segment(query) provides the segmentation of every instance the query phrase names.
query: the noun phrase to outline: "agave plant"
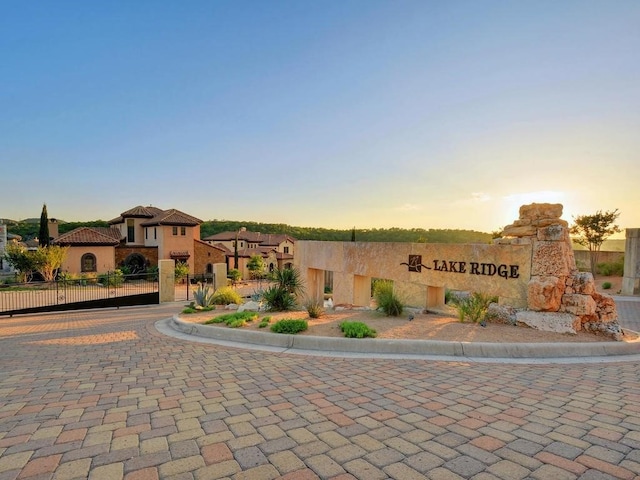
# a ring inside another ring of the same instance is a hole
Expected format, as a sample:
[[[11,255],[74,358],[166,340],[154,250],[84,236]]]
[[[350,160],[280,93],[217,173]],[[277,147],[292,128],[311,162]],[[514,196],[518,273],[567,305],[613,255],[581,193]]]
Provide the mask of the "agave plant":
[[[205,308],[210,306],[214,304],[214,293],[209,286],[198,283],[198,286],[193,295],[196,307],[197,308]]]

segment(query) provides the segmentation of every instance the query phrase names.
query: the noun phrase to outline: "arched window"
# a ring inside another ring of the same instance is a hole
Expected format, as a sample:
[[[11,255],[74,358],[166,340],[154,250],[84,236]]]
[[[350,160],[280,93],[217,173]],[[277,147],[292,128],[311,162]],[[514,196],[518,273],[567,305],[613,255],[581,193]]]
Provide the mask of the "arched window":
[[[81,272],[97,272],[97,264],[95,255],[91,253],[85,253],[81,258]]]

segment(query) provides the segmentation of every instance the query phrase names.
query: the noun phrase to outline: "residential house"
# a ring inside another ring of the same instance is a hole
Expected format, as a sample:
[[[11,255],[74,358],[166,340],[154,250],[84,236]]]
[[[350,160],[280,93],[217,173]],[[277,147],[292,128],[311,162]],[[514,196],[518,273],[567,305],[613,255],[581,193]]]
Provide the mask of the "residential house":
[[[188,264],[190,275],[212,274],[214,263],[225,263],[226,250],[199,240],[201,220],[175,209],[164,210],[151,206],[138,206],[122,213],[117,217],[109,221],[109,228],[82,227],[60,236],[54,240],[53,244],[70,246],[69,252],[62,270],[74,273],[104,272],[125,266],[133,273],[138,272],[157,265],[159,259],[170,259]]]
[[[203,238],[208,244],[222,246],[226,251],[227,269],[235,268],[235,246],[237,240],[238,269],[241,273],[243,278],[249,278],[250,274],[247,265],[252,256],[259,255],[264,259],[267,270],[271,272],[275,269],[292,268],[294,256],[295,238],[285,234],[263,234],[259,232],[247,231],[245,227],[237,231],[223,232]]]

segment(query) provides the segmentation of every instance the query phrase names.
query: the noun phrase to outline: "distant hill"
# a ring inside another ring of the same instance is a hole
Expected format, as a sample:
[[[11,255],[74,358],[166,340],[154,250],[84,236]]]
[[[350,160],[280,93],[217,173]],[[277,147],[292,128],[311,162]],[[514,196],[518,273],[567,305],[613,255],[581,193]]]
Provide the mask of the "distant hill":
[[[601,247],[601,251],[606,252],[625,252],[625,247],[626,239],[610,239],[605,241]],[[573,246],[574,250],[588,250],[587,248],[580,245],[573,241]]]
[[[492,235],[488,233],[466,230],[436,229],[405,229],[394,227],[392,228],[370,229],[356,229],[355,233],[356,241],[371,242],[459,243],[491,243]],[[243,227],[250,231],[266,234],[287,234],[299,240],[344,241],[351,241],[353,229],[331,229],[315,227],[300,227],[283,224],[272,224],[253,222],[218,220],[204,221],[201,227],[201,238],[223,232],[236,231]]]

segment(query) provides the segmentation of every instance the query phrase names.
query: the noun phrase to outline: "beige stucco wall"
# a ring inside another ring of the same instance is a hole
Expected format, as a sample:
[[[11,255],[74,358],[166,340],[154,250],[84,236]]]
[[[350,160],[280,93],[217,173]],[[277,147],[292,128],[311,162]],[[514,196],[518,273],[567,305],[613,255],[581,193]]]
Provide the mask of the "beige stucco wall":
[[[636,295],[640,294],[640,228],[634,229],[626,229],[625,257],[624,262],[624,273],[622,287],[622,295]]]
[[[444,289],[475,291],[499,296],[502,303],[518,306],[527,306],[527,283],[531,277],[532,248],[530,244],[513,245],[465,244],[384,243],[297,241],[294,264],[301,272],[307,283],[307,295],[319,296],[323,285],[317,271],[322,270],[334,272],[334,303],[361,304],[372,277],[394,280],[394,287],[406,304],[421,307],[436,306],[444,303]],[[421,255],[420,271],[409,271],[409,255]],[[446,271],[442,268],[446,260]]]
[[[66,258],[61,268],[61,271],[76,274],[81,274],[81,259],[84,254],[89,253],[95,255],[96,261],[97,273],[103,273],[115,270],[115,255],[113,246],[74,246],[68,248]]]
[[[188,263],[190,270],[190,275],[195,274],[194,261],[195,256],[194,243],[194,238],[199,238],[199,227],[186,227],[185,235],[180,235],[180,227],[178,227],[178,235],[173,235],[173,226],[158,226],[158,249],[159,259],[170,259],[170,252],[174,251],[185,252],[189,253]],[[197,233],[197,237],[193,236]]]

